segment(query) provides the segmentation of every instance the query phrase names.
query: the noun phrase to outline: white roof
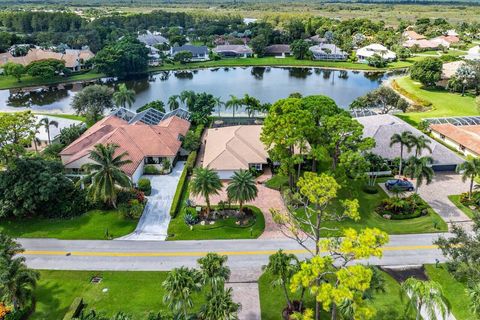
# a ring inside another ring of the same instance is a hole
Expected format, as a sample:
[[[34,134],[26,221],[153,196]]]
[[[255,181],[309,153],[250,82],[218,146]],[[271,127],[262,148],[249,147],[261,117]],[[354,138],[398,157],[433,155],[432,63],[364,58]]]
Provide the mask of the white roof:
[[[468,50],[468,54],[465,57],[465,59],[470,60],[480,60],[480,45],[476,45],[478,46],[472,47],[472,48]]]
[[[384,46],[380,44],[376,43],[366,46],[361,48],[356,51],[357,56],[368,57],[370,57],[376,54],[380,56],[385,59],[395,59],[397,55],[393,52],[389,50]]]
[[[60,134],[61,129],[68,127],[72,125],[77,125],[82,123],[81,121],[73,120],[57,117],[41,115],[35,115],[37,124],[39,123],[42,118],[47,118],[51,121],[55,121],[58,123],[58,127],[51,125],[49,131],[50,129],[50,135],[52,141]],[[48,141],[48,135],[45,126],[41,125],[36,136],[40,141]]]

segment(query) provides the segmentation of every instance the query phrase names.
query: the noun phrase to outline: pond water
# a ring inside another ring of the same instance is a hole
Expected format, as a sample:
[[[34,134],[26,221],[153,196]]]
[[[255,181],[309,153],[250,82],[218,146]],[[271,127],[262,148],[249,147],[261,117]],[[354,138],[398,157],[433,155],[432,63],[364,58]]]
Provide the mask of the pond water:
[[[322,94],[329,96],[335,100],[339,106],[346,107],[356,98],[378,87],[390,74],[354,71],[346,71],[312,68],[236,67],[238,68],[221,68],[186,71],[177,71],[163,72],[145,77],[126,81],[127,87],[134,89],[136,93],[136,100],[131,109],[136,109],[153,100],[160,99],[166,103],[169,96],[180,93],[185,90],[192,90],[196,92],[207,92],[219,97],[224,101],[228,101],[230,94],[239,97],[248,94],[257,98],[262,102],[273,102],[294,92],[298,92],[304,95]],[[6,111],[21,110],[27,108],[40,112],[65,113],[74,113],[69,105],[74,96],[86,84],[76,83],[29,91],[16,89],[8,90],[0,90],[0,111]],[[102,79],[95,82],[101,82],[114,87],[119,84],[111,79]]]

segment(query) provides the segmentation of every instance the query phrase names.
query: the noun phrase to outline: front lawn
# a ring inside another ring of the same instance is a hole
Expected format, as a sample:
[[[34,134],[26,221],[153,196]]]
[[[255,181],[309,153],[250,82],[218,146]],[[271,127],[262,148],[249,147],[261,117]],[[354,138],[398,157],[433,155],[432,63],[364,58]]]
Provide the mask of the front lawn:
[[[288,177],[287,177],[280,175],[275,175],[265,182],[265,186],[271,189],[277,190],[281,190],[283,188],[288,186]]]
[[[438,268],[433,265],[425,265],[425,269],[429,279],[433,280],[441,284],[443,289],[443,293],[450,303],[451,305],[451,311],[457,320],[466,320],[475,319],[474,314],[470,312],[469,305],[470,300],[466,292],[466,285],[463,283],[456,280],[446,269],[445,265],[442,265]]]
[[[36,310],[29,319],[34,320],[43,320],[62,319],[68,308],[76,297],[81,297],[87,305],[86,310],[93,308],[110,317],[121,310],[137,319],[146,319],[149,312],[169,312],[168,308],[163,304],[162,300],[165,293],[162,287],[162,283],[167,276],[167,272],[123,272],[69,271],[57,271],[47,270],[40,272],[41,277],[35,292],[36,302]],[[96,285],[90,282],[93,276],[102,276],[102,281]],[[102,291],[108,289],[107,293]],[[200,299],[199,295],[196,300]]]
[[[477,211],[473,210],[461,203],[460,198],[462,197],[459,195],[451,195],[447,198],[461,210],[470,218],[473,219],[475,215],[478,215],[479,213]]]
[[[79,73],[66,77],[57,76],[52,78],[47,79],[25,75],[21,78],[21,82],[18,82],[17,79],[11,76],[0,75],[0,89],[5,89],[21,87],[35,86],[48,85],[78,81],[83,81],[97,79],[105,76],[104,74],[93,72],[95,71],[88,71],[90,72]]]
[[[409,77],[403,77],[395,80],[396,83],[401,90],[406,92],[410,99],[424,101],[431,104],[431,110],[424,112],[410,112],[396,115],[402,119],[416,126],[423,118],[442,117],[465,116],[474,116],[478,115],[478,111],[475,105],[475,97],[471,95],[467,95],[463,97],[458,93],[451,93],[443,89],[429,89],[425,88],[419,83],[414,81]]]
[[[70,219],[49,219],[41,218],[10,221],[0,221],[0,232],[4,232],[13,237],[24,238],[53,238],[69,240],[103,240],[109,238],[117,238],[128,234],[134,231],[138,221],[125,218],[120,212],[114,210],[108,211],[96,210],[92,210],[78,217]]]

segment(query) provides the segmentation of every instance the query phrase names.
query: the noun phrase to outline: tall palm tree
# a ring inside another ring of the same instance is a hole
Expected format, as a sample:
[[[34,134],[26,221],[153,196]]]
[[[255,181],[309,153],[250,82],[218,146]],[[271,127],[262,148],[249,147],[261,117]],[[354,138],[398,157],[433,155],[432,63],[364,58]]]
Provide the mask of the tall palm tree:
[[[23,252],[24,251],[21,245],[15,241],[9,236],[4,233],[0,233],[0,259],[4,258],[7,259],[11,259],[16,255]]]
[[[413,136],[412,134],[411,141],[411,145],[412,149],[414,146],[415,150],[415,157],[419,157],[423,150],[425,149],[429,151],[431,154],[432,150],[431,147],[428,145],[432,142],[429,139],[422,135],[420,136]]]
[[[209,320],[238,320],[238,312],[240,308],[239,304],[234,302],[232,298],[232,288],[228,288],[226,289],[222,288],[221,290],[217,290],[209,293],[206,298],[206,302],[203,306],[199,313],[200,319]]]
[[[409,302],[406,308],[412,310],[416,313],[416,319],[418,320],[422,319],[421,311],[424,310],[428,318],[424,320],[433,320],[437,319],[437,314],[441,314],[444,319],[448,313],[449,315],[450,306],[443,294],[441,285],[433,281],[423,281],[413,278],[409,278],[400,286],[405,296],[409,297]]]
[[[390,141],[390,147],[391,147],[396,144],[400,144],[400,158],[399,171],[399,175],[403,174],[402,173],[403,157],[404,148],[406,147],[408,152],[412,151],[411,150],[411,137],[413,136],[412,132],[408,131],[405,131],[400,134],[396,133],[391,136]]]
[[[217,172],[209,168],[195,168],[193,174],[190,186],[190,190],[193,195],[200,195],[204,197],[206,202],[207,208],[207,216],[210,212],[210,195],[218,194],[222,187],[222,184],[219,177]]]
[[[467,86],[476,76],[475,70],[469,65],[465,64],[462,64],[457,70],[455,74],[455,76],[462,84],[462,94],[460,95],[464,96],[465,94],[465,90]]]
[[[221,99],[220,97],[217,97],[213,98],[216,108],[217,106],[218,114],[219,118],[221,116],[220,114],[222,105],[223,106],[225,106],[225,104]]]
[[[162,285],[166,293],[163,298],[164,303],[178,315],[181,315],[181,319],[188,319],[188,310],[193,307],[193,294],[201,289],[200,275],[195,269],[191,269],[184,267],[176,268],[170,271]]]
[[[412,156],[408,160],[405,169],[405,173],[410,175],[411,177],[416,179],[415,193],[418,193],[418,189],[422,184],[425,181],[427,185],[433,181],[434,173],[433,169],[431,168],[431,164],[433,161],[431,157],[427,157],[417,158]]]
[[[225,105],[226,109],[231,108],[232,110],[232,116],[235,117],[235,112],[242,104],[242,100],[233,95],[230,95],[230,100],[227,101]]]
[[[291,307],[291,301],[288,293],[289,291],[289,284],[290,280],[293,276],[298,270],[299,262],[295,255],[291,254],[286,254],[281,249],[276,253],[269,257],[269,262],[265,269],[269,273],[274,276],[274,280],[272,282],[272,286],[275,287],[280,285],[283,289],[286,300],[288,306]]]
[[[12,259],[0,259],[0,301],[6,302],[8,304],[12,304],[14,309],[17,310],[22,308],[30,302],[33,296],[33,292],[36,286],[37,281],[39,278],[39,273],[26,267],[24,256]]]
[[[252,201],[257,197],[258,193],[258,189],[255,182],[255,178],[251,172],[246,170],[241,170],[235,172],[232,178],[227,187],[227,194],[229,199],[235,202],[239,202],[239,209],[240,215],[243,211],[243,206],[245,202]]]
[[[255,113],[256,111],[260,111],[261,104],[259,100],[247,94],[245,94],[243,98],[241,100],[243,105],[245,105],[245,110],[247,111],[248,117],[252,117]]]
[[[210,286],[211,290],[216,290],[223,287],[225,282],[230,278],[230,269],[225,265],[227,261],[228,257],[224,255],[220,255],[216,253],[209,253],[204,257],[198,259],[198,263],[200,266],[200,270],[202,277],[203,284]]]
[[[167,103],[170,110],[171,111],[175,110],[179,108],[179,100],[178,102],[179,96],[177,95],[173,95],[171,96],[170,96]]]
[[[131,180],[121,169],[122,166],[131,163],[131,160],[124,158],[128,156],[127,151],[116,156],[114,155],[119,145],[113,144],[106,144],[108,145],[97,144],[91,152],[89,158],[94,162],[85,164],[82,169],[83,169],[88,173],[78,183],[88,185],[89,194],[96,200],[100,199],[114,207],[116,207],[116,200],[119,187],[127,188],[131,187]]]
[[[468,179],[470,179],[469,196],[469,200],[470,198],[471,200],[474,183],[474,179],[478,176],[480,175],[480,158],[475,158],[471,156],[468,156],[465,162],[464,162],[457,167],[457,172],[462,174],[462,181],[464,182]]]
[[[128,103],[129,108],[135,101],[135,91],[127,88],[125,84],[123,83],[121,84],[120,84],[117,91],[113,93],[113,100],[115,104],[119,107],[121,107],[125,108]]]
[[[184,105],[188,110],[191,110],[195,104],[196,94],[194,91],[190,90],[185,90],[180,93],[180,99]]]
[[[40,126],[44,126],[47,133],[48,140],[48,144],[51,144],[50,127],[51,126],[58,128],[59,123],[57,121],[53,120],[51,120],[47,117],[43,118],[42,118],[39,123]]]

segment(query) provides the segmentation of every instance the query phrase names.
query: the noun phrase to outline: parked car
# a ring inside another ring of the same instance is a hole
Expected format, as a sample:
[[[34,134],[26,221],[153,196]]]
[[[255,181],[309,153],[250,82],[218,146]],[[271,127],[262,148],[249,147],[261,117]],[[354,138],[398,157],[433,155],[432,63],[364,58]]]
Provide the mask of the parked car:
[[[411,182],[407,180],[397,179],[392,179],[385,182],[385,186],[389,191],[395,188],[398,190],[403,191],[412,191],[414,190],[414,186]]]

